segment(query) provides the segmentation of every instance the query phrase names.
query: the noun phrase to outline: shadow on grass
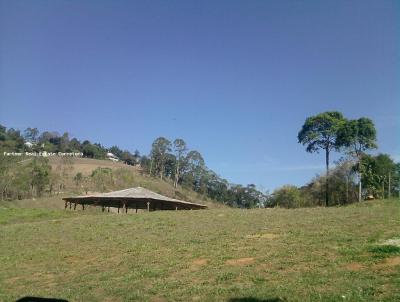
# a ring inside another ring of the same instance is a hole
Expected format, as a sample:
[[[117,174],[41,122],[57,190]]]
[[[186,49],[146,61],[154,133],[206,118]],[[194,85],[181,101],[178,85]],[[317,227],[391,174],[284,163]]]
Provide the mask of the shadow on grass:
[[[28,297],[24,297],[17,300],[14,302],[67,302],[69,301],[64,299],[46,298],[38,297],[34,297],[26,296]]]
[[[251,297],[244,297],[242,298],[232,298],[228,301],[231,302],[286,302],[286,299],[276,298],[278,297],[264,299],[260,299]]]

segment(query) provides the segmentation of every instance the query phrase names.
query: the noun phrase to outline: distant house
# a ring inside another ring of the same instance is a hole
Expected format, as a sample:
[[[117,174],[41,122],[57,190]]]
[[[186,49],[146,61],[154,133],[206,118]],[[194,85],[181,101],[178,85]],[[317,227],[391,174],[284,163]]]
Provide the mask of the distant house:
[[[106,156],[107,158],[108,159],[112,161],[117,162],[119,161],[119,158],[117,156],[110,152],[107,152]]]
[[[28,141],[24,143],[25,146],[29,148],[31,148],[35,145],[31,142]]]

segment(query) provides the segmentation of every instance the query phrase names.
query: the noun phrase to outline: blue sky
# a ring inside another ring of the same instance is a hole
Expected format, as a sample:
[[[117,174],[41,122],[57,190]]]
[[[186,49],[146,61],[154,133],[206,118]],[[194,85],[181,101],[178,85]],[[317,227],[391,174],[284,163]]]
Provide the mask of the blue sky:
[[[339,110],[348,118],[369,117],[373,119],[378,131],[379,152],[388,153],[400,161],[399,131],[400,97],[400,43],[400,6],[398,1],[102,1],[0,1],[0,123],[9,127],[25,128],[31,126],[44,130],[66,131],[80,139],[100,142],[106,146],[116,145],[132,151],[137,149],[146,155],[155,137],[183,138],[191,148],[202,152],[208,166],[230,181],[243,184],[252,183],[269,190],[288,183],[302,185],[324,169],[324,154],[309,154],[297,141],[297,134],[306,117],[326,110]]]

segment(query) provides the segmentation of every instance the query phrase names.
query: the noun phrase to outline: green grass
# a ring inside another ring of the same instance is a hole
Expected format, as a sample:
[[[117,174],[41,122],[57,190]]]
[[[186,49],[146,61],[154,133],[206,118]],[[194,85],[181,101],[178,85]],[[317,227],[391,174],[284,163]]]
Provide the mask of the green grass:
[[[381,258],[385,258],[391,255],[400,255],[400,247],[392,245],[383,245],[379,246],[375,246],[370,249],[370,252],[374,253],[376,257]]]
[[[252,210],[218,209],[199,211],[164,211],[126,215],[107,214],[96,211],[74,211],[0,207],[0,301],[12,301],[24,296],[63,298],[72,301],[228,301],[232,302],[259,301],[400,301],[400,257],[393,247],[384,246],[380,243],[400,236],[400,203],[396,201],[374,201],[346,207],[316,208],[288,210],[282,209],[256,209]],[[381,254],[385,257],[375,257]]]

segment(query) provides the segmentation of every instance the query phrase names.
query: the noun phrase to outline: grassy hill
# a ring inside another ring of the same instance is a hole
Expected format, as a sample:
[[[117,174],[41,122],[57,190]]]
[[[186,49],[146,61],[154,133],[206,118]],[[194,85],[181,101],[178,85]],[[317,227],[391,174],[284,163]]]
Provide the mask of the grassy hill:
[[[175,188],[169,179],[163,180],[145,175],[138,167],[124,164],[120,162],[115,162],[108,160],[100,160],[85,158],[70,158],[67,164],[70,165],[70,169],[65,169],[65,162],[63,162],[63,158],[57,157],[49,157],[49,161],[53,171],[57,171],[62,164],[64,169],[68,171],[68,178],[66,184],[67,190],[62,195],[70,195],[78,192],[74,183],[73,178],[77,173],[81,173],[85,176],[89,176],[92,172],[94,170],[99,167],[104,168],[111,168],[114,172],[123,171],[128,171],[131,177],[128,182],[120,179],[127,175],[116,176],[117,181],[115,185],[111,187],[109,191],[139,186],[146,188],[163,195],[174,198],[205,204],[210,207],[223,207],[223,205],[215,202],[189,189],[181,187]],[[59,208],[59,201],[61,198],[54,197],[41,200],[42,205],[45,207],[55,207]],[[40,206],[40,202],[36,202],[34,206]]]
[[[0,207],[0,301],[11,301],[24,296],[63,298],[72,301],[259,301],[400,301],[400,250],[398,246],[400,235],[400,205],[398,200],[367,202],[346,207],[286,210],[282,209],[261,209],[245,210],[224,208],[199,211],[164,211],[127,215],[102,213],[98,211],[80,211]]]

